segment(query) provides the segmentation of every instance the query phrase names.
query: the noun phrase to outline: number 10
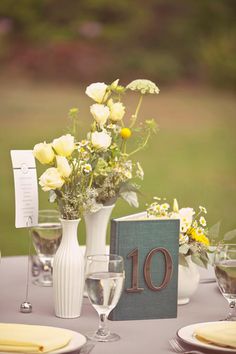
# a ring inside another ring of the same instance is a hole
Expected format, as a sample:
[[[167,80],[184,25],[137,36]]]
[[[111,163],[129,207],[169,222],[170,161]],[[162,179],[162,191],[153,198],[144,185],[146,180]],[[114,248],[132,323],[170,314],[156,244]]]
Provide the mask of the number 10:
[[[171,278],[173,270],[173,262],[170,254],[168,250],[159,246],[158,248],[153,248],[147,255],[144,264],[143,269],[144,279],[149,289],[153,291],[159,291],[167,286]],[[163,254],[165,262],[165,272],[164,277],[162,282],[159,286],[155,286],[152,281],[151,274],[150,269],[151,271],[151,261],[153,256],[158,252]],[[127,288],[126,291],[129,293],[143,292],[144,288],[139,288],[138,262],[139,264],[139,252],[137,247],[127,255],[127,258],[132,258],[132,271],[131,288]]]

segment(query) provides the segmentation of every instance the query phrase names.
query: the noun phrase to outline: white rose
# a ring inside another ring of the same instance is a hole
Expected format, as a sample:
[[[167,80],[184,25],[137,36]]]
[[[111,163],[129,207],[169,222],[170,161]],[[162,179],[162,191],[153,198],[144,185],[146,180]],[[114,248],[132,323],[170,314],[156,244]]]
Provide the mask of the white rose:
[[[45,141],[44,143],[40,143],[35,145],[33,150],[33,154],[36,159],[42,164],[47,164],[51,163],[54,159],[55,155],[53,150],[51,144],[47,144]]]
[[[91,141],[93,146],[98,149],[107,149],[111,144],[111,140],[112,140],[110,135],[103,131],[104,132],[93,132],[91,135]]]
[[[190,227],[192,223],[193,219],[193,214],[194,216],[195,212],[193,208],[181,208],[178,213],[180,218],[180,229],[185,229]],[[185,233],[187,231],[186,229]]]
[[[53,167],[48,169],[41,175],[41,176],[39,179],[39,183],[44,191],[59,189],[63,186],[64,182],[64,181],[61,176],[57,169],[58,168]]]
[[[69,164],[67,159],[64,157],[60,156],[56,156],[57,165],[57,169],[61,176],[66,178],[69,177],[72,171],[72,170]]]
[[[59,138],[53,140],[52,145],[55,150],[57,154],[62,156],[67,157],[71,155],[75,148],[74,138],[71,134],[67,134],[65,135],[64,135]]]
[[[113,121],[118,121],[122,120],[125,113],[125,106],[120,102],[113,103],[113,100],[111,99],[108,104],[110,111],[110,119]]]
[[[108,94],[106,91],[108,86],[104,83],[97,82],[99,83],[94,83],[88,86],[86,89],[85,93],[96,102],[99,103],[106,101]]]
[[[95,120],[98,124],[103,125],[105,124],[110,114],[110,111],[108,107],[102,104],[94,104],[90,107],[90,111],[93,116]]]

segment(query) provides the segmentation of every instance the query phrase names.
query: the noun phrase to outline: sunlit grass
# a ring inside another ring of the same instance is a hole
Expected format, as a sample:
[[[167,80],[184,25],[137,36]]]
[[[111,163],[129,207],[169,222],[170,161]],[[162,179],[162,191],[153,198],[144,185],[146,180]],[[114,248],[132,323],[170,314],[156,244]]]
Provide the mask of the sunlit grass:
[[[155,136],[147,149],[141,152],[137,158],[143,166],[145,171],[139,210],[142,210],[154,195],[165,197],[171,200],[175,197],[179,200],[180,205],[197,207],[203,204],[208,210],[207,216],[210,225],[222,219],[222,232],[235,228],[236,201],[235,134],[236,124],[235,120],[236,104],[234,96],[230,93],[213,91],[206,88],[182,88],[162,89],[159,96],[145,98],[141,113],[141,117],[149,119],[156,118],[160,129],[159,133]],[[78,106],[80,111],[80,131],[82,139],[91,121],[89,111],[90,99],[85,97],[80,87],[64,85],[35,84],[24,82],[13,82],[0,84],[1,156],[0,183],[0,218],[1,222],[0,245],[3,255],[22,254],[27,253],[27,230],[14,229],[14,190],[9,149],[31,149],[37,143],[45,140],[49,141],[65,132],[68,124],[67,113],[70,107]],[[120,200],[113,213],[115,217],[130,213],[137,212]],[[40,191],[40,208],[48,207],[47,194]],[[137,97],[131,96],[126,100],[127,106],[135,107]],[[82,225],[79,236],[80,243],[84,243],[85,239],[84,229]]]

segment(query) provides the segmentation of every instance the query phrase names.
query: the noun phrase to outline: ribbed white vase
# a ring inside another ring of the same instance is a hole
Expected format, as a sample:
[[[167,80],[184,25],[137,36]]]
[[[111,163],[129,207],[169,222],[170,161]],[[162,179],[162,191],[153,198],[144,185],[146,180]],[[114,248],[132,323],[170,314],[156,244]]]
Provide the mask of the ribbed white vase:
[[[114,204],[109,206],[104,206],[96,212],[89,212],[84,215],[86,230],[86,244],[85,261],[87,256],[91,255],[100,254],[106,254],[106,236],[109,219],[113,209],[115,205]]]
[[[77,234],[77,230],[80,219],[74,220],[69,220],[61,219],[63,235],[61,243],[54,257],[53,270],[53,290],[55,313],[57,317],[66,318],[75,318],[80,316],[82,304],[84,284],[84,258],[78,242]]]
[[[188,266],[183,266],[179,264],[178,275],[178,305],[183,305],[189,303],[191,297],[195,292],[197,289],[199,284],[200,276],[198,266],[194,263],[192,262],[191,257],[191,256],[187,256],[186,259],[187,264],[188,262]]]

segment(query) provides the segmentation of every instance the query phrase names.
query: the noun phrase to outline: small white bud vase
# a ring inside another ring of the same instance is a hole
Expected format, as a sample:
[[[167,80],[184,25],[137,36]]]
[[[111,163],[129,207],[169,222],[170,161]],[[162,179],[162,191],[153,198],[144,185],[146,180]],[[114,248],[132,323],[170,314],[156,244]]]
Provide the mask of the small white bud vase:
[[[84,258],[78,242],[77,234],[77,230],[80,219],[72,220],[61,219],[62,229],[62,241],[54,257],[53,268],[53,290],[55,313],[57,317],[66,318],[75,318],[80,316],[83,298],[84,282]]]
[[[195,263],[192,262],[191,257],[192,256],[188,256],[185,258],[188,265],[189,266],[183,266],[179,264],[178,285],[178,305],[183,305],[189,303],[191,297],[195,292],[197,289],[199,282],[200,276],[199,272],[198,267]]]
[[[96,212],[90,212],[85,214],[84,216],[86,228],[86,246],[85,259],[90,255],[102,254],[106,254],[106,236],[109,219],[113,209],[115,205],[114,204],[109,206],[104,206]]]

